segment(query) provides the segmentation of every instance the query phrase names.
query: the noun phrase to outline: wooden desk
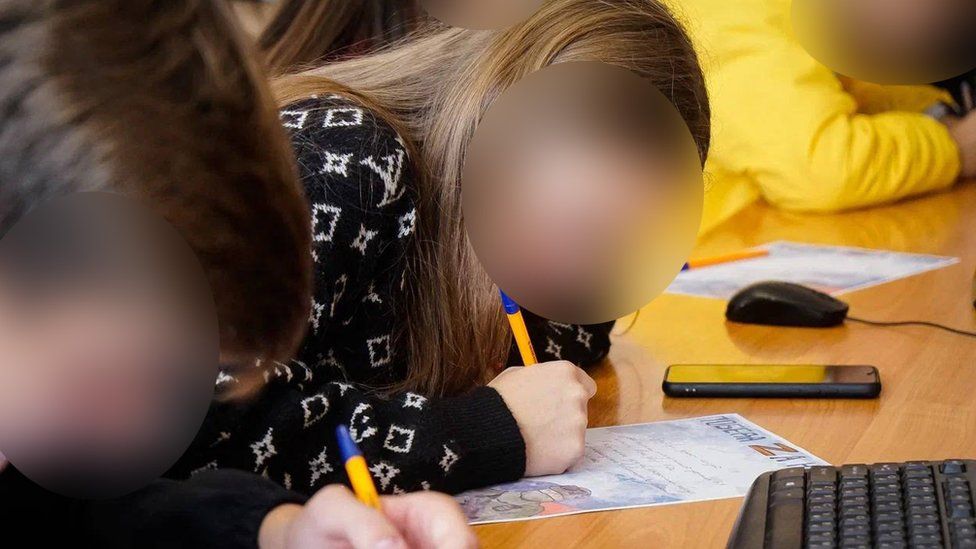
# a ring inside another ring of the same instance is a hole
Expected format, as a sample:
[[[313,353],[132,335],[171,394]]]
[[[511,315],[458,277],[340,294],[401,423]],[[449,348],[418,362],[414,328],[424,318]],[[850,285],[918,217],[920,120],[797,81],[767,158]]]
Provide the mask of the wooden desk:
[[[600,388],[590,407],[590,426],[605,426],[735,412],[834,463],[900,461],[917,459],[976,458],[976,340],[922,328],[876,328],[853,324],[829,330],[789,329],[726,325],[723,301],[664,295],[645,308],[630,331],[615,338],[609,362],[591,372]],[[962,264],[847,295],[853,314],[876,320],[925,319],[976,331],[971,291],[976,263],[976,185],[971,184],[950,193],[877,209],[823,217],[784,213],[759,205],[744,211],[702,241],[695,254],[711,255],[778,240],[844,245],[959,256]],[[724,547],[742,500],[730,500],[580,515],[476,528],[485,547],[642,547],[661,548]],[[669,399],[662,395],[661,382],[665,366],[675,362],[873,364],[880,369],[884,386],[882,398],[872,401]]]

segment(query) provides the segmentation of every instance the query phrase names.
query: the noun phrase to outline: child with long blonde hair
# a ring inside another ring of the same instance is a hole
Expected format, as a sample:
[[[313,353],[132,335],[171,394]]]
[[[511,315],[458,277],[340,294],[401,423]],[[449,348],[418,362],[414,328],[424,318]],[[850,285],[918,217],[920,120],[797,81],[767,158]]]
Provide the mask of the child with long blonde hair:
[[[331,433],[335,424],[345,422],[368,458],[380,491],[392,493],[432,488],[452,492],[527,476],[561,473],[582,457],[587,403],[596,388],[581,368],[601,361],[608,353],[610,324],[582,326],[557,323],[530,316],[530,330],[542,365],[499,372],[499,367],[518,363],[496,289],[468,246],[461,213],[460,182],[466,148],[483,114],[498,96],[528,74],[553,64],[575,61],[599,61],[626,68],[643,77],[669,98],[691,131],[703,160],[710,142],[708,102],[697,57],[682,27],[658,0],[550,0],[528,19],[504,31],[472,31],[435,25],[388,49],[281,79],[275,83],[285,127],[289,129],[311,209],[316,285],[308,335],[296,360],[270,365],[264,392],[248,406],[218,406],[180,469],[234,467],[258,472],[295,489],[310,490],[339,477],[341,469]],[[228,391],[236,381],[226,375],[221,388]]]

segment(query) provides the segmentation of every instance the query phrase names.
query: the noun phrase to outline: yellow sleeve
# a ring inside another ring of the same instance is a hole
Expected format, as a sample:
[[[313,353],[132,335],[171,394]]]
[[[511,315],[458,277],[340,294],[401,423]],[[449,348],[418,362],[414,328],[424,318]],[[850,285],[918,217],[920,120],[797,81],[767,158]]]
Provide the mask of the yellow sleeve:
[[[734,59],[724,58],[711,77],[711,94],[715,107],[717,160],[731,170],[749,175],[767,201],[786,209],[813,211],[832,211],[878,204],[947,187],[957,178],[960,168],[959,151],[944,125],[918,112],[894,111],[872,115],[859,114],[857,100],[846,91],[832,71],[817,62],[786,33],[743,37]]]
[[[895,110],[917,112],[924,112],[938,102],[953,104],[953,98],[947,91],[939,89],[933,86],[901,86],[881,85],[840,77],[843,87],[856,99],[858,106],[858,112],[865,114],[874,114]]]

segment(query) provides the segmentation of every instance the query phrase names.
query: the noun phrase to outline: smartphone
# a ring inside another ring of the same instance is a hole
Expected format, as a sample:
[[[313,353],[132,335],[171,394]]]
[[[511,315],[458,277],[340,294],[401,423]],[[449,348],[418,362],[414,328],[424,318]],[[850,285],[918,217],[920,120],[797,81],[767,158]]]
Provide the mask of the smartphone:
[[[731,364],[723,365],[681,364],[670,366],[666,371],[663,386],[664,394],[673,397],[749,398],[876,398],[881,392],[880,374],[874,366],[811,365],[753,365]]]

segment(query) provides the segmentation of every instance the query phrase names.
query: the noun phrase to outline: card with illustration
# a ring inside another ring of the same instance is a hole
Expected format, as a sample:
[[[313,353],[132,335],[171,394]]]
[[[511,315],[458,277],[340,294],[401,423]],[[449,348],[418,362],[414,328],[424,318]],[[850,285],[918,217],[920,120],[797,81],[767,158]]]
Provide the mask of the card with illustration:
[[[767,256],[714,265],[681,272],[669,287],[667,293],[722,299],[728,299],[743,288],[754,283],[771,280],[801,284],[832,295],[837,295],[893,281],[959,263],[958,258],[848,247],[815,245],[787,242],[775,242],[761,247],[770,251]]]
[[[527,479],[459,494],[457,498],[470,521],[475,524],[533,519],[571,514],[744,496],[755,479],[764,472],[787,467],[826,464],[820,458],[735,414],[727,414],[678,420],[590,429],[586,432],[586,450],[582,461],[565,474]]]

